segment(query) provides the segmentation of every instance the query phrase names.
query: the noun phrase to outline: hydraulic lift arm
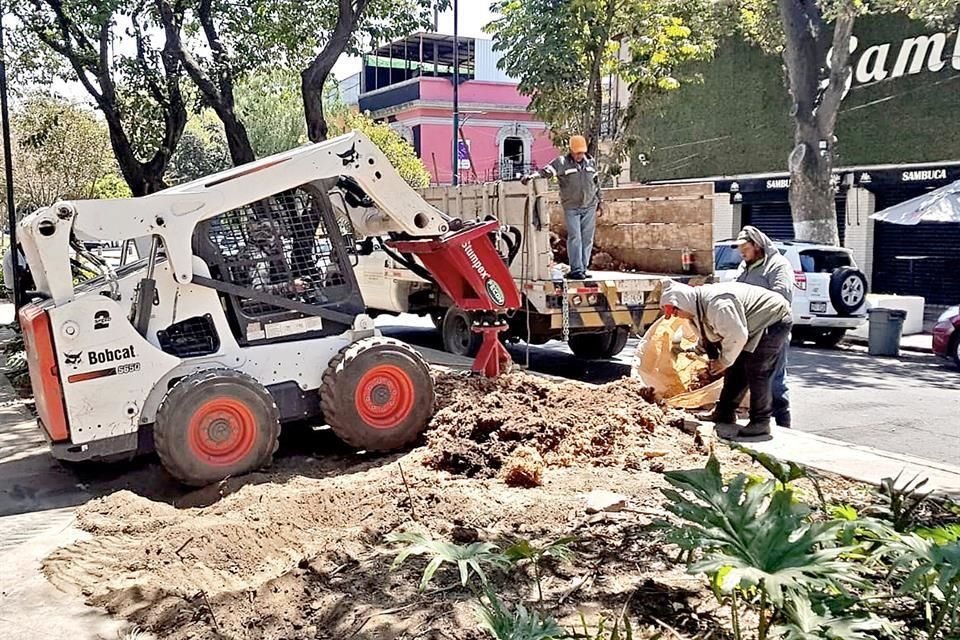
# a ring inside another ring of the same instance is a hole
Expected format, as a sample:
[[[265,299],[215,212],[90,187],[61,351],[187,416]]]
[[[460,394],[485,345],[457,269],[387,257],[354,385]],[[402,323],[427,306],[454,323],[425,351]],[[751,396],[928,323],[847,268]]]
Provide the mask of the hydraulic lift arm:
[[[485,333],[485,347],[475,368],[495,375],[506,356],[494,333],[502,329],[502,314],[520,307],[520,297],[508,268],[495,249],[489,235],[497,230],[496,221],[467,225],[430,205],[397,174],[387,158],[364,134],[354,133],[280,154],[140,198],[108,200],[63,201],[25,217],[20,224],[23,247],[38,289],[61,305],[75,296],[70,265],[70,245],[75,233],[98,240],[119,241],[148,237],[159,238],[175,279],[183,285],[194,281],[192,239],[196,226],[203,221],[294,188],[310,185],[320,188],[343,176],[353,180],[376,205],[359,224],[364,235],[391,235],[397,239],[389,242],[396,250],[418,256],[442,288],[460,308],[479,314],[477,330]]]

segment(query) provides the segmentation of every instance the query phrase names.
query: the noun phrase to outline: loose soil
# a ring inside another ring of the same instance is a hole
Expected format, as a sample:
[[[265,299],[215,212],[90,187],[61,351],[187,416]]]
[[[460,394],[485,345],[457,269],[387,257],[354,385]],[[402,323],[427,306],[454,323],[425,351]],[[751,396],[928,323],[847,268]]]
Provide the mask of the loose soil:
[[[687,575],[653,523],[667,515],[661,509],[664,470],[703,466],[712,444],[677,428],[682,416],[652,405],[645,389],[630,381],[597,387],[514,374],[493,382],[442,374],[438,380],[439,407],[424,446],[400,456],[327,455],[283,457],[269,471],[237,478],[182,496],[169,504],[124,490],[93,501],[78,511],[78,525],[91,537],[51,554],[42,567],[51,581],[161,637],[177,640],[227,638],[279,640],[316,638],[401,639],[479,639],[471,592],[459,587],[456,570],[442,567],[424,594],[416,590],[425,561],[411,558],[397,571],[389,570],[397,549],[384,542],[390,532],[416,530],[447,540],[505,542],[521,538],[541,541],[576,535],[574,562],[548,562],[544,568],[544,607],[569,626],[583,614],[590,620],[627,610],[642,636],[722,637],[725,616],[699,578]],[[490,576],[497,589],[509,602],[535,602],[536,596],[524,568]],[[619,513],[586,514],[584,497],[593,490],[615,491],[628,497],[628,507]],[[728,471],[752,468],[742,455],[718,446],[715,451]]]

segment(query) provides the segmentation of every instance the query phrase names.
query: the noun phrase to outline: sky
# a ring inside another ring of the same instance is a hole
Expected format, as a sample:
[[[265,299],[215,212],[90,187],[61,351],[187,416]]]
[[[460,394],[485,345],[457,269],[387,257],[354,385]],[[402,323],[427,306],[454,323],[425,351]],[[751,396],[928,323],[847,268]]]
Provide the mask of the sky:
[[[493,19],[493,15],[489,10],[490,0],[461,0],[459,4],[459,34],[468,37],[490,37],[483,33],[483,27]],[[80,84],[76,82],[65,83],[57,80],[52,89],[70,99],[85,103],[90,103],[91,99]],[[334,67],[333,73],[336,78],[343,79],[360,70],[361,62],[360,57],[343,56]],[[439,32],[449,34],[453,34],[453,11],[451,9],[439,15]]]
[[[490,0],[460,0],[459,5],[459,34],[468,37],[477,37],[490,38],[483,31],[483,27],[493,19],[494,15],[489,10]],[[359,57],[343,56],[334,68],[333,73],[339,79],[343,79],[355,73],[360,71],[361,62]],[[453,13],[452,9],[440,14],[438,32],[448,34],[453,34]]]

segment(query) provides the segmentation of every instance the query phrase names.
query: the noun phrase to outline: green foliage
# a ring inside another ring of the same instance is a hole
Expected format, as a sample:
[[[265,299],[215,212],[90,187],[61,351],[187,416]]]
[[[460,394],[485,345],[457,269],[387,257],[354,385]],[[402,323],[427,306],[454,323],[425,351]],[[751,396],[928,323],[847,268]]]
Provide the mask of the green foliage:
[[[835,521],[812,521],[810,508],[797,501],[790,486],[772,480],[761,483],[751,482],[747,474],[739,474],[725,484],[717,459],[712,456],[704,469],[667,473],[667,481],[677,489],[663,489],[668,500],[667,509],[683,521],[669,537],[675,542],[689,549],[699,549],[702,557],[689,565],[690,573],[706,573],[719,599],[730,598],[737,617],[738,602],[758,599],[759,639],[767,638],[773,623],[794,621],[791,617],[800,602],[809,601],[813,593],[843,593],[848,587],[862,584],[855,567],[840,557],[853,549],[837,545],[837,535],[842,523]],[[735,635],[740,638],[739,621],[735,618]]]
[[[15,200],[18,211],[49,205],[60,199],[80,199],[97,197],[97,184],[115,174],[115,169],[110,153],[110,144],[106,127],[93,111],[49,94],[33,94],[28,97],[11,116],[12,136],[14,140]],[[0,187],[4,186],[4,178],[0,174]]]
[[[481,601],[476,611],[476,615],[481,626],[485,630],[496,640],[557,640],[567,635],[553,618],[528,609],[522,604],[517,604],[512,612],[501,602],[493,590],[488,587],[485,591],[486,599]]]
[[[237,111],[244,122],[253,148],[258,157],[269,156],[304,144],[307,140],[303,103],[300,92],[300,76],[295,71],[286,69],[269,69],[248,76],[239,83],[235,93]]]
[[[896,637],[899,631],[888,621],[878,616],[870,614],[855,617],[836,614],[824,605],[817,606],[805,599],[798,599],[786,605],[788,622],[771,628],[771,635],[786,640],[874,640],[878,634],[890,637]]]
[[[193,116],[189,121],[179,144],[170,162],[166,178],[172,185],[198,179],[223,170],[231,166],[228,150],[222,126],[211,111],[207,110]]]
[[[482,585],[486,585],[488,581],[484,568],[496,568],[505,566],[506,560],[498,551],[498,547],[490,543],[477,542],[465,546],[436,540],[419,533],[400,533],[388,535],[387,542],[406,545],[398,554],[391,568],[396,571],[410,556],[426,556],[430,558],[423,572],[419,587],[421,591],[425,590],[439,568],[446,563],[456,565],[459,571],[461,587],[467,586],[471,576],[475,575]]]
[[[931,492],[921,491],[929,483],[927,478],[920,480],[918,475],[904,483],[900,483],[902,472],[894,478],[883,478],[876,492],[878,503],[871,510],[871,514],[890,522],[896,531],[902,533],[910,530],[915,527],[918,514],[921,508],[931,496]]]
[[[600,141],[603,112],[602,99],[604,76],[616,76],[626,83],[632,94],[631,105],[621,105],[619,112],[607,113],[609,137],[616,143],[637,113],[637,105],[652,95],[674,90],[688,79],[687,63],[711,56],[714,47],[713,30],[703,28],[710,20],[712,3],[702,0],[669,0],[663,3],[644,0],[579,0],[563,3],[547,0],[499,0],[491,7],[501,15],[486,28],[493,36],[496,50],[503,52],[500,68],[519,80],[519,91],[531,97],[531,109],[551,126],[556,143],[563,143],[574,133],[585,133],[592,142]]]
[[[162,187],[162,176],[181,134],[187,114],[180,83],[182,70],[175,57],[163,52],[163,38],[158,36],[157,22],[152,12],[154,5],[137,0],[10,0],[7,6],[17,17],[11,39],[16,50],[25,52],[36,51],[41,64],[27,66],[27,80],[48,82],[54,77],[81,84],[103,114],[111,132],[110,141],[118,166],[134,193],[142,195]]]
[[[97,199],[105,199],[128,198],[132,196],[129,186],[123,180],[117,173],[108,173],[96,181],[93,188],[93,197]]]
[[[564,561],[572,559],[574,553],[570,546],[577,539],[572,536],[565,536],[541,545],[536,544],[528,540],[520,540],[505,549],[504,554],[509,561],[514,562],[525,560],[538,562],[545,558],[554,558]]]
[[[850,505],[832,505],[827,508],[827,514],[839,523],[838,539],[841,545],[852,549],[847,555],[851,557],[855,555],[867,559],[884,543],[895,538],[896,534],[888,524],[880,520],[867,516],[862,515],[856,508]]]
[[[918,535],[908,534],[889,544],[885,551],[891,557],[892,571],[904,575],[897,591],[914,597],[920,604],[927,627],[927,633],[930,640],[934,640],[942,632],[948,637],[956,637],[960,632],[960,564],[960,541],[953,541],[941,544]]]
[[[347,109],[343,109],[338,113],[330,118],[331,135],[340,135],[355,129],[368,136],[371,140],[384,154],[403,179],[414,188],[427,187],[430,183],[430,175],[422,161],[416,154],[411,144],[386,124],[374,122],[369,116]]]
[[[918,528],[913,532],[917,535],[938,545],[944,545],[956,542],[960,542],[960,523],[953,523],[935,527],[922,527]]]
[[[575,537],[563,537],[539,546],[528,540],[520,540],[511,545],[504,551],[504,555],[508,561],[515,564],[522,561],[530,561],[533,566],[539,601],[543,600],[541,573],[541,563],[544,558],[553,558],[563,561],[568,561],[572,559],[574,553],[570,546],[576,539]]]

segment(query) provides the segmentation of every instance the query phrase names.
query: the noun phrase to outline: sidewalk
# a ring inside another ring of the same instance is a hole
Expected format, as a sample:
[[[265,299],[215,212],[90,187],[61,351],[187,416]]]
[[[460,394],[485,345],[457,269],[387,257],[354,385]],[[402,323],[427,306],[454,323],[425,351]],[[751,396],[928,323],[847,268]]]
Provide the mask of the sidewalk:
[[[902,351],[931,354],[933,352],[932,347],[932,334],[918,334],[902,336],[900,345]],[[868,342],[867,339],[847,334],[849,335],[843,339],[848,343],[863,346],[867,346]]]
[[[876,486],[885,478],[894,478],[902,473],[901,482],[905,483],[915,477],[928,479],[928,483],[924,489],[947,495],[954,499],[960,499],[960,467],[940,463],[840,441],[794,430],[775,427],[771,438],[765,439],[745,439],[737,442],[745,447],[772,455],[778,458]]]
[[[21,403],[4,375],[0,374],[0,513],[4,514],[0,519],[0,620],[3,624],[2,637],[6,640],[35,640],[39,638],[72,638],[76,640],[101,640],[124,637],[130,628],[126,622],[110,617],[104,610],[84,605],[82,597],[61,591],[48,582],[41,570],[41,562],[56,549],[88,535],[75,528],[73,506],[90,498],[67,473],[57,473],[32,413]],[[47,479],[43,484],[35,482],[38,473]]]

